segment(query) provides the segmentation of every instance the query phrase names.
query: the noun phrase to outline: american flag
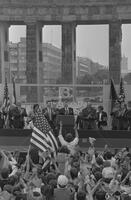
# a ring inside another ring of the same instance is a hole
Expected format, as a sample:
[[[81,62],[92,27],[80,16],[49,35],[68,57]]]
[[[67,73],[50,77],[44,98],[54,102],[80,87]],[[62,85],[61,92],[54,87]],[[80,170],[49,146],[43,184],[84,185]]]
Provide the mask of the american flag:
[[[32,146],[34,146],[39,150],[43,152],[44,152],[49,149],[54,153],[54,155],[57,153],[58,149],[58,144],[56,139],[53,134],[53,132],[47,120],[41,111],[40,110],[35,114],[34,127],[32,134],[31,141],[30,141]]]
[[[12,104],[16,104],[16,94],[15,81],[15,77],[12,77],[13,89],[12,100]]]
[[[121,77],[120,84],[119,97],[119,101],[120,103],[125,102],[125,93],[124,88],[123,79]]]
[[[6,113],[5,116],[5,128],[8,128],[9,124],[9,117],[8,113],[10,106],[9,91],[8,89],[7,78],[5,78],[4,94],[3,103],[2,110],[3,108],[4,113]]]

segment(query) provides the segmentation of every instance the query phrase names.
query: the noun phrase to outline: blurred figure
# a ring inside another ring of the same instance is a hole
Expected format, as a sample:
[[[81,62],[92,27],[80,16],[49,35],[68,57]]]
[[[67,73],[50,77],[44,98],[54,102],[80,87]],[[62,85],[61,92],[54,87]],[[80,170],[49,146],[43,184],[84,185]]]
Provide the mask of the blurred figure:
[[[96,117],[96,112],[95,108],[93,108],[91,104],[89,103],[91,102],[88,102],[86,108],[85,107],[82,111],[83,126],[84,129],[96,129],[96,121],[95,123]]]
[[[55,103],[54,105],[52,101],[47,101],[47,105],[46,106],[42,111],[48,122],[52,129],[55,130],[56,121],[56,117],[58,113],[58,108],[57,110]]]
[[[107,114],[104,110],[103,106],[98,106],[98,112],[96,113],[96,117],[98,129],[105,129],[107,126]]]
[[[118,130],[128,130],[128,126],[127,111],[127,106],[124,102],[120,104],[120,107],[117,118],[118,118]]]
[[[0,103],[0,129],[3,128],[4,128],[5,121],[4,117],[5,119],[5,115],[6,113],[4,111],[3,106],[1,101]]]
[[[25,108],[22,107],[21,102],[17,102],[16,105],[20,114],[19,123],[19,128],[22,129],[24,128],[25,124],[25,118],[27,117],[27,113]]]
[[[112,123],[111,127],[112,125],[112,130],[118,130],[119,128],[119,122],[118,117],[120,110],[120,106],[119,102],[116,102],[114,108],[113,107],[111,114],[112,119]]]
[[[69,107],[68,102],[66,99],[64,102],[64,107],[60,109],[59,114],[62,115],[74,115],[74,113],[73,108]]]
[[[128,129],[131,130],[131,101],[129,101],[127,105],[127,110],[126,115],[128,122]]]

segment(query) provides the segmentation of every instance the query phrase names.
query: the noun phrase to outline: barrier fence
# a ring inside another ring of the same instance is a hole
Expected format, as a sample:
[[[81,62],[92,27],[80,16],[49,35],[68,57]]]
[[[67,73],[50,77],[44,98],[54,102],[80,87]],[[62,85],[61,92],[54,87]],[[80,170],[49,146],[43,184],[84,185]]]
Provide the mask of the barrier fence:
[[[130,149],[131,145],[131,131],[117,131],[105,130],[101,131],[97,130],[80,130],[78,131],[79,135],[79,144],[81,148],[86,150],[89,146],[89,143],[88,138],[91,137],[96,138],[96,142],[95,145],[97,149],[103,148],[105,144],[108,144],[111,148],[116,149],[122,148],[126,146],[129,146]],[[0,148],[3,149],[11,151],[17,150],[22,151],[27,151],[30,143],[31,133],[32,131],[27,129],[23,130],[11,129],[1,129],[0,132]]]

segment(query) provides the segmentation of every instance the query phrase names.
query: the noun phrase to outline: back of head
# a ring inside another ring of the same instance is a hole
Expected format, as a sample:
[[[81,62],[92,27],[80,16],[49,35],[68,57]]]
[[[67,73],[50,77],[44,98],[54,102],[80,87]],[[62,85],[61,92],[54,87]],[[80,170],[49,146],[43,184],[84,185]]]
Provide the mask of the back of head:
[[[79,191],[76,196],[76,199],[79,200],[86,200],[86,192],[84,191]]]
[[[97,191],[95,194],[96,200],[106,200],[106,193],[103,191]]]
[[[3,179],[7,179],[9,175],[9,169],[5,168],[3,168],[1,172],[1,175]]]
[[[73,137],[71,133],[67,133],[65,137],[65,139],[67,142],[71,142],[73,139]]]
[[[78,172],[77,168],[73,167],[70,169],[70,175],[72,179],[74,179],[78,177]]]
[[[68,182],[68,178],[64,175],[59,175],[58,180],[57,178],[57,183],[58,187],[63,188],[65,188],[67,186]]]
[[[30,157],[34,164],[38,164],[39,162],[39,157],[38,150],[34,148],[32,148],[29,153]]]

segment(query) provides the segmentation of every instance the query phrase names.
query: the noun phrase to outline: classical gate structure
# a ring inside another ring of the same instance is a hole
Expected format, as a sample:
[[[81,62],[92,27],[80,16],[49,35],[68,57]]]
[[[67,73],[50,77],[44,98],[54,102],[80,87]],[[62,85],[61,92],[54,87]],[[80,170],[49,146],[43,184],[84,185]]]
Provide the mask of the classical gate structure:
[[[4,82],[6,67],[9,63],[8,50],[8,31],[10,25],[26,25],[26,69],[27,83],[32,84],[37,84],[38,75],[37,68],[42,61],[41,50],[42,52],[42,27],[45,25],[61,25],[62,27],[62,83],[67,84],[72,84],[73,78],[72,74],[75,67],[76,57],[76,26],[83,24],[87,25],[90,24],[109,24],[109,75],[113,78],[115,83],[118,84],[120,80],[121,47],[122,34],[121,27],[123,23],[131,23],[131,0],[64,0],[0,0],[0,83]]]

